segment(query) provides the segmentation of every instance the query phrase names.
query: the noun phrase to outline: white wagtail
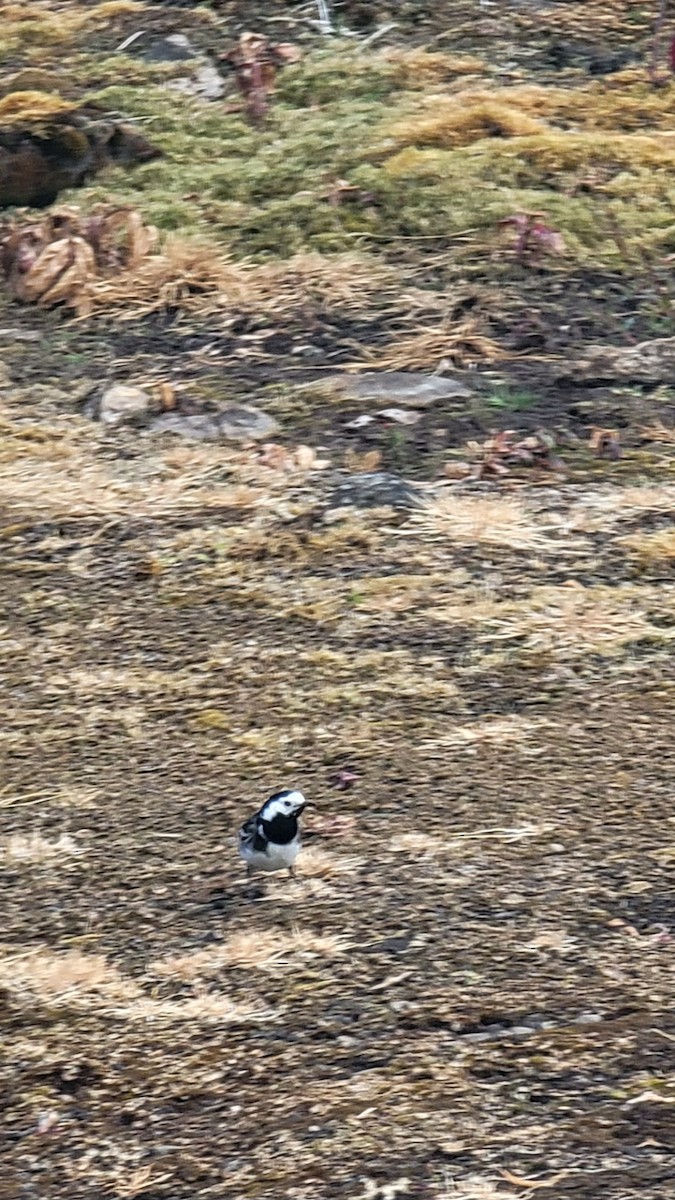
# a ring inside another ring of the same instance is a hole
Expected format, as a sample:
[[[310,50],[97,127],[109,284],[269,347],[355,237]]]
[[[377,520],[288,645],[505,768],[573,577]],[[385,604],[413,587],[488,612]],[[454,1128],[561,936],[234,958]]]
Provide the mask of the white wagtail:
[[[247,864],[247,874],[250,876],[257,872],[271,872],[288,868],[290,876],[294,878],[294,864],[300,849],[299,817],[308,803],[300,791],[285,790],[273,794],[258,811],[243,824],[239,831],[239,853]]]

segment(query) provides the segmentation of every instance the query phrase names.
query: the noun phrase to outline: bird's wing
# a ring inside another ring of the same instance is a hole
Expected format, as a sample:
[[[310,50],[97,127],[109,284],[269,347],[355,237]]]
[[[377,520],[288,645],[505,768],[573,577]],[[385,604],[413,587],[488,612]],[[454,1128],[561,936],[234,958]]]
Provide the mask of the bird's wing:
[[[260,822],[258,813],[247,820],[240,829],[239,834],[239,838],[240,844],[247,844],[257,851],[263,852],[267,849],[268,841],[264,834],[261,821]]]

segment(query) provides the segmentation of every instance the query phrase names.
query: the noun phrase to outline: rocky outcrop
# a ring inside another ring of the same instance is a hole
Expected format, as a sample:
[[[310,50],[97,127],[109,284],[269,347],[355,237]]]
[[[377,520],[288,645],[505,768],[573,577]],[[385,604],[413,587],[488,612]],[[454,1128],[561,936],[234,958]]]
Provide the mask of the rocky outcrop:
[[[132,166],[161,156],[161,152],[131,125],[100,119],[91,110],[79,109],[57,97],[35,92],[16,92],[0,100],[0,208],[14,206],[45,207],[54,202],[63,190],[81,186],[107,166],[116,165]]]

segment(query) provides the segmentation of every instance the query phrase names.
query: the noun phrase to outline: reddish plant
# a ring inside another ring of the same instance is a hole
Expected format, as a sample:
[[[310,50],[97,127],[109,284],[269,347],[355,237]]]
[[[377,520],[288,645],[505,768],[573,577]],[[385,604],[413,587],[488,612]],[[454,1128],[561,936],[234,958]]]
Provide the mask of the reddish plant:
[[[279,69],[288,63],[298,61],[302,55],[300,49],[291,43],[272,43],[263,35],[252,33],[245,33],[240,36],[238,46],[220,56],[222,61],[228,61],[234,69],[238,88],[244,99],[247,113],[252,121],[259,122],[265,117],[269,108],[269,97],[274,88],[277,73]]]
[[[552,453],[555,447],[555,440],[552,435],[542,431],[519,439],[515,430],[506,430],[495,434],[481,446],[482,456],[473,473],[475,477],[480,479],[494,475],[501,476],[509,473],[512,468],[525,467],[535,467],[556,472],[565,471],[565,466],[561,459]]]
[[[542,219],[547,215],[542,212],[523,212],[501,219],[498,223],[500,227],[512,227],[516,230],[515,255],[521,261],[541,253],[561,254],[565,252],[565,244],[562,235]]]

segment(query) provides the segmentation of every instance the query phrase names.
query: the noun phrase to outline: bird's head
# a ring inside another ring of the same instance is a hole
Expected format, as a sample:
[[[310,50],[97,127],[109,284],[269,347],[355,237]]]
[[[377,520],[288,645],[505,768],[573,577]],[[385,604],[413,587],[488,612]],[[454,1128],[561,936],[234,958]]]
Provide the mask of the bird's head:
[[[305,798],[301,792],[294,790],[285,790],[273,794],[266,802],[262,808],[260,814],[261,818],[266,821],[271,821],[280,816],[286,817],[299,816],[309,802]]]

